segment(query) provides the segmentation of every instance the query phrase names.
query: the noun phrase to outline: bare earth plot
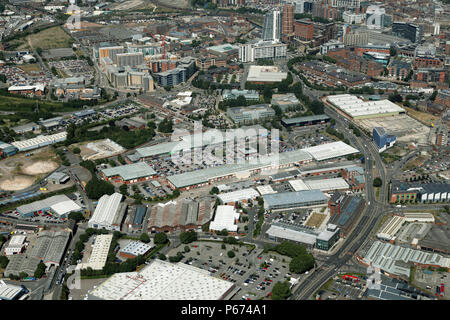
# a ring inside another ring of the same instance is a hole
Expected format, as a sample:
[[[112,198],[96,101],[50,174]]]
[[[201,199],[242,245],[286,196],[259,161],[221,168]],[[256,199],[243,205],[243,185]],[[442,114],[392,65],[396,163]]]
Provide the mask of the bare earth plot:
[[[49,147],[32,151],[33,155],[28,157],[23,153],[18,154],[0,161],[0,190],[15,191],[22,190],[32,185],[37,180],[57,169],[59,165],[59,161],[57,157]]]
[[[386,129],[388,133],[396,136],[398,142],[423,144],[427,144],[428,135],[431,129],[429,128],[418,121],[412,118],[407,115],[396,115],[394,116],[382,117],[370,119],[356,120],[357,124],[361,126],[370,132],[372,132],[374,127],[382,127]]]

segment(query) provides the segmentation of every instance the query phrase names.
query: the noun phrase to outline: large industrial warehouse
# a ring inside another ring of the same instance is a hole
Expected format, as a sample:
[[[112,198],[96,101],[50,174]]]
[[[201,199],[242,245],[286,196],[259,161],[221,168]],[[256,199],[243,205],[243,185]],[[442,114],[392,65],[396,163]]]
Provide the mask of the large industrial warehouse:
[[[176,229],[186,230],[187,229],[194,229],[207,223],[211,218],[213,214],[214,201],[208,198],[197,201],[186,199],[157,204],[152,207],[149,219],[148,218],[147,229],[150,232],[157,232],[172,231]]]
[[[43,136],[39,136],[35,138],[29,139],[28,140],[12,142],[11,144],[19,150],[17,151],[27,151],[35,149],[53,144],[60,142],[65,141],[67,136],[67,132],[62,132],[51,135]]]
[[[234,207],[234,206],[222,205],[217,206],[215,215],[213,221],[210,222],[210,230],[215,231],[220,231],[225,229],[230,232],[237,232],[238,228],[237,223],[237,219],[238,221],[240,215],[238,211]]]
[[[335,107],[337,108],[350,118],[354,120],[361,119],[390,116],[394,115],[405,114],[406,112],[405,110],[394,103],[388,100],[370,101],[365,101],[361,99],[356,96],[348,94],[342,94],[340,95],[335,95],[327,96],[327,101]]]
[[[234,283],[210,276],[208,271],[181,263],[175,264],[156,259],[152,263],[138,272],[116,273],[88,294],[88,300],[195,300],[223,300],[235,287]]]
[[[187,190],[193,187],[204,186],[208,185],[212,182],[219,181],[233,177],[248,177],[253,173],[263,170],[269,170],[273,169],[286,168],[298,163],[298,164],[310,162],[312,159],[311,155],[303,150],[296,150],[294,151],[281,153],[273,157],[273,161],[262,161],[261,163],[253,164],[246,163],[242,164],[228,164],[221,166],[188,172],[167,177],[170,186],[174,189]]]
[[[351,154],[358,153],[358,150],[345,143],[341,141],[336,142],[328,143],[306,148],[301,150],[308,152],[312,156],[314,160],[319,161],[327,160],[329,159],[341,157]]]
[[[37,201],[17,207],[16,211],[17,210],[21,216],[26,217],[31,217],[31,216],[44,214],[46,212],[57,215],[62,218],[67,218],[69,213],[81,210],[80,206],[65,195],[57,195],[41,200]]]
[[[111,181],[111,180],[118,183],[122,183],[127,184],[146,181],[152,179],[156,176],[155,170],[150,166],[144,162],[136,162],[138,163],[124,165],[111,168],[104,169],[101,171],[102,175],[106,180]]]
[[[393,275],[406,277],[407,279],[410,275],[410,268],[409,263],[411,263],[425,267],[431,266],[438,268],[442,267],[450,270],[450,258],[447,258],[435,253],[427,253],[425,252],[387,243],[383,243],[379,241],[375,241],[363,259],[362,262],[367,265],[371,265]]]
[[[85,269],[90,268],[94,270],[101,270],[105,266],[107,259],[111,243],[113,236],[112,234],[105,234],[101,235],[96,236],[94,245],[92,247],[92,251],[89,258],[87,262],[83,262],[77,265],[76,269]]]
[[[217,196],[218,198],[221,202],[223,204],[235,205],[238,201],[246,202],[251,199],[251,200],[256,199],[259,195],[259,194],[255,189],[251,188],[246,188],[248,189],[244,189],[226,193],[220,194]]]
[[[329,199],[319,190],[304,190],[306,191],[288,192],[271,194],[263,195],[264,203],[264,208],[268,210],[273,210],[294,209],[304,207],[310,207],[315,206],[326,205]]]
[[[99,200],[96,208],[91,218],[88,223],[88,226],[91,228],[113,230],[120,231],[122,221],[124,217],[125,212],[127,205],[121,202],[123,197],[123,195],[119,193],[115,193],[111,195],[104,194]]]
[[[294,191],[311,190],[317,189],[325,192],[335,190],[348,190],[350,187],[346,181],[342,178],[338,177],[338,178],[321,179],[313,180],[304,180],[300,179],[288,181],[290,185]]]

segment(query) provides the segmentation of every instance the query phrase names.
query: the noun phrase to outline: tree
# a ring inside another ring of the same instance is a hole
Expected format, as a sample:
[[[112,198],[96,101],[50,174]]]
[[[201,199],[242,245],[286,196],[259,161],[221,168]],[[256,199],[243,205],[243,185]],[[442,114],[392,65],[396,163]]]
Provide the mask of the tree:
[[[373,186],[376,187],[380,187],[382,186],[382,182],[381,178],[378,177],[374,179],[373,182]]]
[[[197,240],[197,234],[194,230],[190,230],[192,231],[182,232],[180,235],[180,240],[183,244],[187,244]]]
[[[76,154],[80,154],[81,153],[81,149],[78,147],[74,147],[72,150],[73,153]]]
[[[224,236],[228,236],[228,230],[224,228],[225,229],[223,229],[220,231],[215,232],[219,235]]]
[[[210,194],[218,194],[219,193],[219,189],[215,186],[211,189]]]
[[[42,262],[40,262],[37,267],[34,273],[34,277],[39,279],[40,278],[44,275],[46,269],[46,265]]]
[[[234,251],[231,250],[227,252],[228,257],[230,258],[234,258],[235,256],[235,255]]]
[[[288,281],[283,281],[285,282],[277,282],[274,286],[272,292],[271,299],[274,300],[285,300],[292,294],[290,289],[290,285]]]
[[[124,195],[127,196],[128,194],[128,186],[126,184],[122,184],[119,188],[119,192]]]
[[[158,131],[164,133],[169,133],[173,132],[173,123],[171,119],[165,118],[158,124]]]
[[[142,233],[140,236],[140,241],[145,242],[143,243],[148,243],[150,242],[150,238],[148,234],[146,233]]]
[[[9,259],[5,256],[0,256],[0,267],[4,269],[6,268],[9,262]]]
[[[292,259],[289,265],[289,267],[290,271],[298,274],[303,273],[313,268],[314,266],[314,259],[312,255],[308,253],[292,258]]]
[[[430,100],[433,101],[435,100],[438,93],[439,92],[435,90],[434,92],[433,90],[433,94],[430,96]]]
[[[403,100],[402,96],[401,95],[397,93],[393,93],[388,96],[388,100],[395,103],[396,102],[402,102]]]
[[[167,242],[167,237],[166,233],[162,232],[157,233],[154,237],[154,243],[157,244],[163,244]]]
[[[73,212],[69,213],[68,218],[74,220],[76,222],[78,222],[84,219],[83,213],[79,211],[75,212]]]
[[[189,246],[186,245],[184,248],[184,252],[188,253],[189,251],[190,253],[190,249]]]
[[[126,162],[121,155],[118,155],[117,159],[120,164],[125,165],[126,163]]]
[[[390,56],[396,56],[397,52],[396,48],[393,46],[391,46],[390,49]]]
[[[170,256],[169,259],[170,262],[175,263],[181,261],[181,260],[183,257],[182,253],[180,252],[178,252],[176,256]]]
[[[161,253],[158,255],[158,258],[161,260],[166,260],[167,259],[165,255]]]
[[[94,199],[96,200],[100,198],[102,196],[106,194],[110,195],[114,193],[115,190],[113,185],[110,183],[106,181],[100,180],[94,176],[86,185],[86,191],[87,195],[90,199]]]

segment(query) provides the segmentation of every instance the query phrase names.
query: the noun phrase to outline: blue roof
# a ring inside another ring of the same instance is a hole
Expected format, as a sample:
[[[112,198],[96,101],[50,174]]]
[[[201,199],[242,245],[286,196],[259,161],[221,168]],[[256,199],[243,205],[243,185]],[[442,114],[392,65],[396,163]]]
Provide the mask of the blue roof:
[[[139,206],[137,208],[133,222],[134,225],[142,225],[144,219],[146,214],[146,207],[144,206]]]

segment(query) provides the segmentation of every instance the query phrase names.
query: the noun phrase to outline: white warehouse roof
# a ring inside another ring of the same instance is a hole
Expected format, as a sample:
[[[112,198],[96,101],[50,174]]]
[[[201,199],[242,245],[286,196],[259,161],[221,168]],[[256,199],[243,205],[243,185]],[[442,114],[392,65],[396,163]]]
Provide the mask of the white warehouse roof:
[[[66,140],[67,134],[68,133],[64,131],[56,134],[44,136],[39,136],[28,140],[12,142],[11,144],[16,147],[20,151],[28,150],[52,144]]]
[[[273,66],[259,66],[251,65],[248,72],[247,81],[250,82],[254,81],[261,82],[280,82],[287,78],[287,72],[279,72],[278,68]]]
[[[146,254],[149,250],[153,248],[152,246],[142,242],[137,241],[133,241],[129,243],[124,247],[124,248],[120,250],[120,252],[136,256]]]
[[[336,95],[328,96],[327,100],[335,106],[353,118],[364,116],[367,117],[372,115],[374,116],[382,114],[398,113],[405,112],[405,110],[394,103],[386,99],[385,100],[371,101],[365,101],[355,96],[347,94],[343,94],[341,95]]]
[[[93,245],[93,249],[90,257],[87,263],[81,263],[77,265],[76,269],[86,269],[89,267],[95,270],[101,270],[105,266],[107,259],[110,246],[113,236],[112,234],[105,234],[101,235],[97,235],[95,239],[95,244]]]
[[[269,185],[265,185],[263,186],[257,186],[256,188],[261,195],[277,193],[277,191],[273,190],[273,188]]]
[[[220,231],[224,229],[231,232],[236,232],[238,227],[235,223],[235,220],[239,219],[239,213],[235,210],[234,206],[220,205],[217,207],[215,216],[213,221],[210,222],[210,229],[213,230]]]
[[[389,241],[395,239],[396,234],[400,229],[405,221],[405,217],[395,215],[389,218],[389,219],[380,230],[377,234],[377,237],[381,239],[387,240]]]
[[[221,201],[223,203],[227,203],[240,201],[257,198],[260,195],[257,191],[252,188],[246,188],[248,189],[244,189],[231,192],[218,195],[218,197]]]
[[[138,272],[116,273],[88,294],[90,299],[119,300],[221,300],[234,288],[234,284],[224,280],[210,276],[208,271],[187,265],[183,263],[174,264],[157,259]]]
[[[338,157],[345,156],[351,154],[358,153],[358,150],[345,143],[341,141],[336,142],[328,143],[312,147],[302,149],[310,154],[315,160],[319,161]]]
[[[325,192],[328,191],[349,189],[349,185],[348,184],[343,178],[339,177],[335,178],[323,179],[312,180],[309,180],[305,181],[310,190],[314,189],[318,189]]]
[[[285,239],[296,242],[307,244],[313,246],[316,242],[317,234],[304,232],[290,228],[284,227],[283,225],[273,224],[266,232],[269,237],[273,237],[278,238]]]
[[[22,287],[15,285],[5,283],[3,280],[0,280],[0,300],[12,300],[16,298],[23,290]]]
[[[34,202],[17,207],[17,210],[24,215],[49,209],[61,216],[69,213],[75,211],[81,210],[81,207],[65,195],[56,195],[42,200],[34,201]]]
[[[119,212],[120,208],[120,204],[123,197],[122,194],[116,192],[111,195],[104,195],[100,198],[97,206],[94,213],[89,221],[89,226],[92,227],[93,225],[104,226],[111,226],[115,221]]]
[[[301,179],[298,179],[294,180],[289,180],[288,182],[294,191],[299,191],[310,190],[309,186]]]

